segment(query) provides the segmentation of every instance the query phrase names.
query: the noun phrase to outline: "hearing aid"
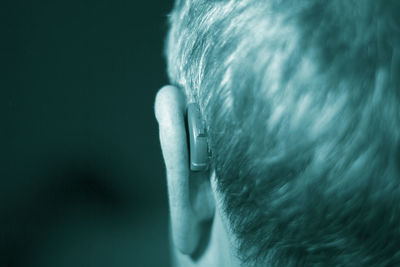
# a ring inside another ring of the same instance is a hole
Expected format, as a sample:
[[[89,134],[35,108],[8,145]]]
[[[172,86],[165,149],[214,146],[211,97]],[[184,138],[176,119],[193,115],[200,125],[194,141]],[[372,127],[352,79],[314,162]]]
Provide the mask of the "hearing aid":
[[[207,136],[205,127],[197,104],[193,103],[189,103],[187,106],[187,129],[189,137],[189,153],[190,169],[193,171],[206,171],[208,168],[208,153]]]

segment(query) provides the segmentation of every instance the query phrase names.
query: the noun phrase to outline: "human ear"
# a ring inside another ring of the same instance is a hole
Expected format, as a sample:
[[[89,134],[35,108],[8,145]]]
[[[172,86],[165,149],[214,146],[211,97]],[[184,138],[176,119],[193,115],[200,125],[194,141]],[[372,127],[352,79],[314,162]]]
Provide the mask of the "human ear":
[[[204,225],[213,219],[215,208],[215,204],[210,183],[208,171],[194,172],[190,170],[188,145],[187,142],[188,138],[185,125],[186,99],[180,90],[173,86],[165,86],[159,90],[156,97],[155,104],[155,115],[159,125],[159,133],[162,152],[166,168],[168,193],[171,219],[172,233],[174,244],[181,252],[188,255],[192,255],[197,252],[205,237],[209,233]]]

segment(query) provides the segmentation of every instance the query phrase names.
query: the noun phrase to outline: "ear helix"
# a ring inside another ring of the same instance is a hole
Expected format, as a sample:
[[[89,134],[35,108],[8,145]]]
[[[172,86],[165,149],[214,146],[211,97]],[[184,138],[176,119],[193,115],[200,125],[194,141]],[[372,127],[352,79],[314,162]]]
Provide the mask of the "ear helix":
[[[187,129],[189,137],[189,144],[190,154],[189,152],[190,169],[193,171],[206,171],[208,168],[208,155],[207,136],[206,131],[200,112],[199,107],[194,103],[188,103],[186,112],[188,129]]]

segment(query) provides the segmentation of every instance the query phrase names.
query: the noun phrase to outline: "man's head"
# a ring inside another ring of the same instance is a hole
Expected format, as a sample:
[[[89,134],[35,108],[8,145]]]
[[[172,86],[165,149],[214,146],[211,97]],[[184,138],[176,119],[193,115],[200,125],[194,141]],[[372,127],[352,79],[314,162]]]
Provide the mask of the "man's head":
[[[392,266],[400,263],[400,96],[399,80],[400,50],[400,22],[397,16],[400,12],[400,4],[395,0],[374,1],[336,0],[331,1],[313,0],[250,0],[238,1],[182,0],[176,2],[170,17],[171,27],[167,42],[168,71],[173,87],[164,88],[156,99],[156,111],[160,126],[161,141],[167,168],[172,230],[175,244],[194,263],[200,263],[203,256],[215,250],[213,238],[221,231],[225,231],[221,239],[230,244],[221,251],[232,251],[228,259],[237,258],[243,264],[266,266]],[[192,173],[189,168],[184,117],[185,106],[192,101],[199,106],[207,130],[211,164],[208,172]]]

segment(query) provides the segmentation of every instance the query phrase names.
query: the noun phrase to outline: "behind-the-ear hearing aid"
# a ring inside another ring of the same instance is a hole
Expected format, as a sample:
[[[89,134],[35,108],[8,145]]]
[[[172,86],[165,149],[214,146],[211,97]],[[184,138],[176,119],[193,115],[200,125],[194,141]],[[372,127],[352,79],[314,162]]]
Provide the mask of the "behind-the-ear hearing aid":
[[[207,136],[205,127],[198,106],[194,103],[189,103],[187,107],[187,121],[189,140],[189,149],[190,169],[193,171],[204,171],[208,169],[208,155]]]

